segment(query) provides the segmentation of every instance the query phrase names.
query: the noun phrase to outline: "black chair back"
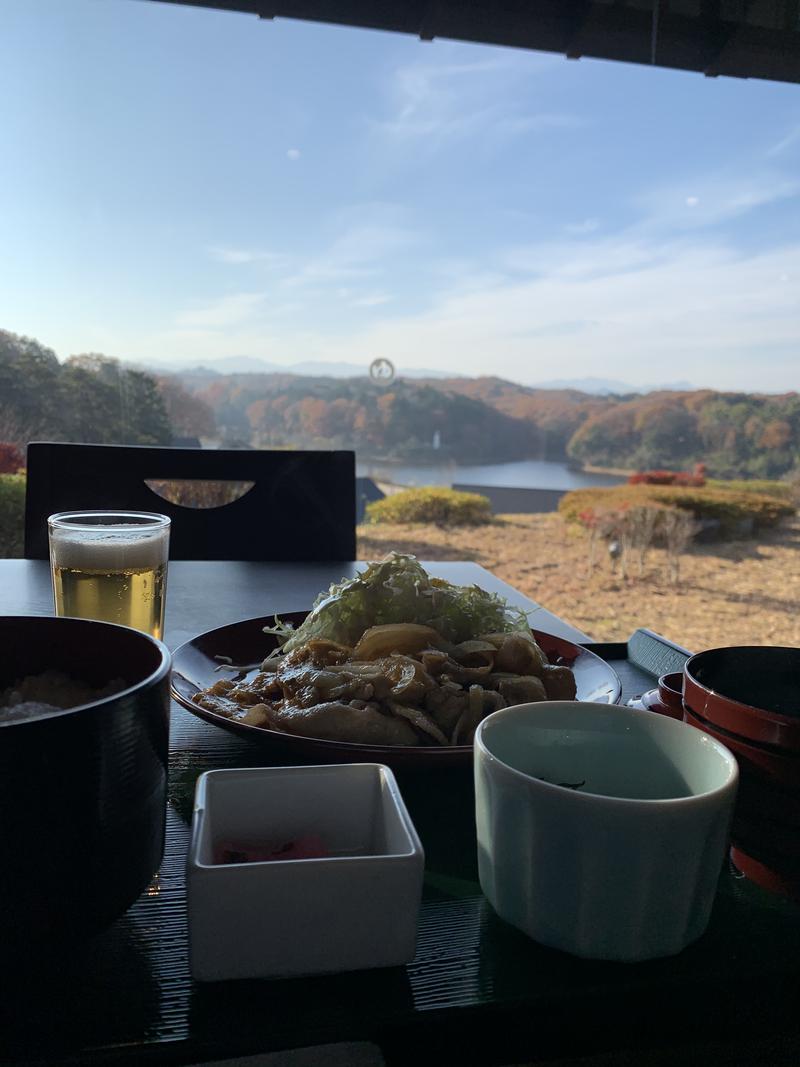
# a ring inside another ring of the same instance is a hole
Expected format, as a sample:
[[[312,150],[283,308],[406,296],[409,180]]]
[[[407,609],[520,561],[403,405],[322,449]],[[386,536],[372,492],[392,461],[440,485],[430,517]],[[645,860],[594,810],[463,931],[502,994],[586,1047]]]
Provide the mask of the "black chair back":
[[[355,453],[348,451],[273,451],[178,449],[172,448],[54,443],[33,443],[28,446],[25,530],[25,557],[33,559],[48,559],[47,517],[52,513],[71,510],[112,509],[157,512],[171,517],[170,558],[181,560],[209,559],[303,561],[355,560]],[[239,498],[220,507],[198,509],[173,503],[154,492],[145,481],[173,480],[245,481],[255,484]]]

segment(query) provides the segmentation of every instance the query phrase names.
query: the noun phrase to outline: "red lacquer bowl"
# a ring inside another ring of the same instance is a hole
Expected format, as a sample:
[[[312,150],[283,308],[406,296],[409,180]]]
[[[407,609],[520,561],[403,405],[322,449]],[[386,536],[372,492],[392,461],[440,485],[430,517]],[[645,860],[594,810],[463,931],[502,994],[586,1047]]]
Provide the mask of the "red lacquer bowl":
[[[684,721],[709,734],[734,752],[740,767],[740,783],[731,830],[732,846],[731,858],[740,871],[752,881],[771,891],[800,898],[800,753],[774,747],[738,736],[695,714],[685,705]]]
[[[687,709],[712,724],[742,738],[800,753],[800,649],[774,646],[745,646],[713,649],[695,655],[685,663],[683,697]]]
[[[746,813],[742,813],[737,810],[733,824],[732,838],[735,846],[755,856],[770,856],[786,865],[800,866],[800,837],[796,828],[782,826],[767,819],[761,819]]]
[[[731,850],[730,858],[736,868],[751,881],[767,890],[796,900],[800,899],[800,864],[794,869],[787,869],[784,861],[775,860],[771,857],[754,857],[745,850],[734,845]]]
[[[743,774],[792,790],[800,790],[800,755],[753,742],[719,727],[691,711],[687,705],[684,711],[684,721],[709,734],[734,752]]]
[[[740,766],[740,778],[736,805],[738,810],[755,813],[762,819],[769,820],[790,828],[800,838],[800,789],[785,787],[771,780],[751,774],[741,759],[736,759]]]
[[[683,718],[682,680],[684,676],[679,672],[663,675],[659,678],[657,688],[646,693],[641,698],[641,704],[645,710],[665,715],[678,720]]]

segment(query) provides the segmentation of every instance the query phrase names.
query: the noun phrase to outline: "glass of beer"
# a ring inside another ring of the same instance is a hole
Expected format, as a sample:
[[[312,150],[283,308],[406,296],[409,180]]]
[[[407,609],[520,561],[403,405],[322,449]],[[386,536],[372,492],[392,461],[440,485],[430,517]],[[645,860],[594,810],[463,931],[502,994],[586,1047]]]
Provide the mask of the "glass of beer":
[[[89,511],[54,514],[48,518],[51,569],[56,615],[98,620],[125,625],[143,631],[161,640],[163,633],[170,521],[168,516],[139,512]]]

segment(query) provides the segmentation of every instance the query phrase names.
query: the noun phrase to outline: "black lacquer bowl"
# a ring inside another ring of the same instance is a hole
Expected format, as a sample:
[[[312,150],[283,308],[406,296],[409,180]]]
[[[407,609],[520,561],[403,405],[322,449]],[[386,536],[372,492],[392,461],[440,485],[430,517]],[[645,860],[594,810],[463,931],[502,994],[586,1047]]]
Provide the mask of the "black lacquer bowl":
[[[126,627],[77,618],[0,616],[0,693],[26,676],[53,669],[98,689],[119,678],[125,687],[113,695],[63,711],[15,721],[0,709],[0,961],[27,961],[76,946],[89,935],[113,923],[140,894],[160,865],[164,848],[168,755],[170,653],[160,641]]]

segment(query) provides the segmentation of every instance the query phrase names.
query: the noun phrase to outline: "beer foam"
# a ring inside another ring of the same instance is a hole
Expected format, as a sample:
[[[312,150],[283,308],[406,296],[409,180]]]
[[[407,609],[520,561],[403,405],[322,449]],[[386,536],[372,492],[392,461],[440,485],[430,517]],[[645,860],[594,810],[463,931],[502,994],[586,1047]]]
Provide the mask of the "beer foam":
[[[136,527],[130,527],[131,535],[120,533],[109,534],[106,530],[96,534],[83,530],[79,534],[63,530],[58,530],[53,539],[54,559],[55,565],[62,568],[91,571],[110,572],[129,570],[156,569],[166,558],[166,530],[159,530],[145,537],[132,535]]]

